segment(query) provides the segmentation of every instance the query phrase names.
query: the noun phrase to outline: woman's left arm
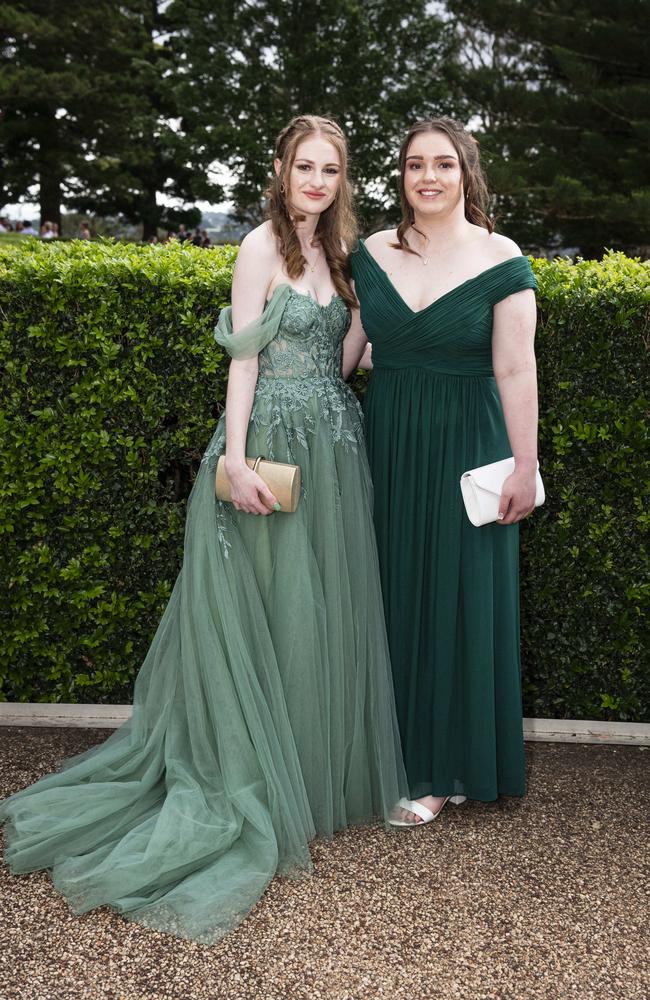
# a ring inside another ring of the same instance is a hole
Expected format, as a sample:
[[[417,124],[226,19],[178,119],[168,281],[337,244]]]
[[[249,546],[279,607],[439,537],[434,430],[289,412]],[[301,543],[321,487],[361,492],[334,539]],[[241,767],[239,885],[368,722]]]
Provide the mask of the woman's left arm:
[[[536,324],[536,305],[533,291],[529,289],[512,295],[494,305],[493,338],[492,345],[493,367],[504,413],[507,432],[515,462],[515,471],[504,483],[500,505],[498,523],[506,525],[517,522],[531,513],[535,505],[535,483],[537,464],[537,431],[538,411],[536,365],[534,350],[534,340]]]

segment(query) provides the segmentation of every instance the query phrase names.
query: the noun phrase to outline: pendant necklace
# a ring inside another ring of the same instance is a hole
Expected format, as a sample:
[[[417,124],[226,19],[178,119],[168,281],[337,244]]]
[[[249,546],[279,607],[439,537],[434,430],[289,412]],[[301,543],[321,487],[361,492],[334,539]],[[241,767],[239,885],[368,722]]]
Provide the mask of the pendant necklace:
[[[427,266],[430,261],[430,256],[426,255],[421,252],[416,250],[416,252],[420,258],[423,266]],[[425,237],[425,246],[429,241],[428,237]],[[419,230],[413,230],[416,232],[419,234]]]
[[[312,272],[313,274],[320,259],[320,248],[319,246],[317,255],[313,264],[310,264],[307,259],[305,254],[303,253],[305,260],[306,265],[311,274]]]

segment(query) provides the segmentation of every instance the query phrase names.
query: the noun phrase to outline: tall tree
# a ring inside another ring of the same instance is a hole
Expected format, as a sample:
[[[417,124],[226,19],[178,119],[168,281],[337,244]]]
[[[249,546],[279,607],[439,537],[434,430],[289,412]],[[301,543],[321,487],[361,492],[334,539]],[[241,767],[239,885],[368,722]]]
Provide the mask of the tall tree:
[[[121,47],[121,20],[115,16],[114,5],[103,0],[88,4],[80,0],[68,0],[65,5],[58,5],[50,0],[30,0],[30,4],[5,2],[0,8],[2,39],[0,50],[0,100],[2,111],[2,135],[0,141],[2,199],[8,201],[18,200],[37,186],[42,218],[59,223],[61,202],[68,196],[75,178],[83,173],[85,158],[91,155],[106,116],[112,110],[116,95],[115,77],[112,67],[112,53]]]
[[[487,155],[490,178],[505,229],[528,247],[576,247],[586,256],[599,256],[606,246],[633,252],[647,245],[650,220],[650,25],[646,0],[579,0],[570,7],[558,0],[549,0],[542,9],[535,0],[496,0],[488,5],[476,0],[448,0],[449,10],[457,15],[457,28],[465,59],[464,91],[480,124],[478,131]]]
[[[267,179],[274,137],[292,116],[302,112],[334,116],[345,129],[349,137],[364,227],[374,228],[395,216],[397,196],[394,180],[397,147],[408,123],[425,114],[448,112],[457,107],[452,26],[430,12],[427,0],[416,0],[405,7],[388,0],[361,2],[354,0],[251,0],[241,3],[216,3],[212,0],[173,0],[166,14],[178,29],[171,42],[187,55],[179,73],[177,93],[185,118],[191,119],[207,145],[235,174],[233,195],[240,217],[259,218],[261,200]],[[227,61],[222,74],[214,72],[215,54]]]
[[[1,150],[3,199],[9,201],[17,200],[38,187],[42,219],[59,222],[61,203],[78,210],[120,215],[132,223],[142,222],[144,238],[153,234],[169,212],[159,200],[161,193],[190,204],[199,197],[219,197],[222,189],[206,175],[210,157],[205,149],[194,146],[183,131],[175,96],[175,71],[163,0],[126,0],[118,5],[102,0],[89,4],[76,0],[61,5],[52,0],[30,0],[30,4],[4,4],[0,9],[5,37],[0,53],[0,87],[4,120]]]
[[[197,222],[201,213],[191,205],[198,199],[219,200],[223,193],[221,185],[210,177],[209,169],[213,154],[203,143],[200,135],[186,127],[193,118],[183,116],[177,93],[178,71],[187,55],[171,42],[175,26],[167,14],[168,0],[131,0],[120,6],[122,17],[129,30],[129,46],[116,54],[121,82],[120,114],[113,122],[108,139],[96,158],[86,165],[79,191],[69,202],[75,207],[95,210],[104,215],[116,213],[130,221],[142,223],[144,240],[154,235],[160,225],[175,225],[176,221]],[[168,199],[179,200],[184,207],[175,210],[165,206]]]

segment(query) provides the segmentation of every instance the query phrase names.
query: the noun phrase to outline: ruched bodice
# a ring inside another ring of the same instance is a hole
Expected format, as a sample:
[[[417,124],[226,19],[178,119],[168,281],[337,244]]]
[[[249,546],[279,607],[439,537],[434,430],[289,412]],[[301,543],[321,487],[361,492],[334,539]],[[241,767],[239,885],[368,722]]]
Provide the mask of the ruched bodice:
[[[517,291],[535,286],[529,261],[524,257],[515,257],[494,266],[467,280],[419,311],[413,311],[403,300],[386,274],[361,241],[354,262],[354,275],[361,306],[361,316],[364,329],[373,346],[373,365],[375,369],[415,367],[444,374],[492,376],[492,322],[493,306],[501,299]]]
[[[362,243],[353,256],[352,266],[364,330],[373,344],[373,370],[365,399],[366,437],[375,491],[374,512],[398,714],[412,796],[462,794],[489,801],[501,793],[522,794],[524,789],[518,638],[518,525],[472,527],[464,511],[459,484],[462,472],[512,455],[492,363],[493,307],[505,297],[536,286],[530,265],[524,256],[507,260],[467,280],[417,313],[405,303],[384,271]]]

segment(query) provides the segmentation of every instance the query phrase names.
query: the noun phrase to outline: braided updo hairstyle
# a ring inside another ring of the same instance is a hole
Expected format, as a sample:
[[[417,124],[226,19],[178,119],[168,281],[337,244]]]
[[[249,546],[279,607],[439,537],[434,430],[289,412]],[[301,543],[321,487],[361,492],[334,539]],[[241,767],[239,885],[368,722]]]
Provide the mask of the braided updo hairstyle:
[[[291,120],[278,136],[275,145],[274,157],[282,162],[279,173],[273,176],[268,189],[268,214],[274,234],[278,240],[288,276],[295,279],[303,275],[306,265],[295,228],[295,223],[305,218],[296,214],[289,201],[290,174],[300,143],[307,138],[318,135],[336,147],[341,163],[341,173],[338,191],[332,204],[321,213],[315,232],[315,239],[323,248],[337,293],[350,307],[355,307],[357,302],[350,284],[349,253],[356,244],[357,229],[352,200],[352,189],[347,172],[348,162],[347,143],[341,128],[331,119],[313,115],[300,115]]]

